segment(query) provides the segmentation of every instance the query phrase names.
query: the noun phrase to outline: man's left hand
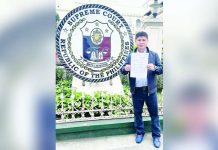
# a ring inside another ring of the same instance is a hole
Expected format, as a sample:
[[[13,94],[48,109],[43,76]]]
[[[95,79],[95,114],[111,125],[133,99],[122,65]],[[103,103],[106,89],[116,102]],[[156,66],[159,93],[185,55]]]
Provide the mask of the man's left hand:
[[[148,64],[147,67],[147,69],[154,71],[155,71],[155,65],[153,64]]]

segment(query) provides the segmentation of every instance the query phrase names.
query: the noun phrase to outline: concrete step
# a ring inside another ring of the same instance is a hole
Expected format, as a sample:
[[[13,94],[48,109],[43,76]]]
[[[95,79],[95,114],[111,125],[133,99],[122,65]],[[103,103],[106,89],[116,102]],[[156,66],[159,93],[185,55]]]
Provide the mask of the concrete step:
[[[89,138],[73,139],[62,141],[57,141],[56,144],[56,149],[59,150],[153,150],[157,149],[153,146],[152,140],[151,133],[146,133],[144,138],[143,142],[139,144],[135,143],[135,134],[120,135],[112,136],[95,137]],[[163,148],[163,135],[161,135],[161,147],[157,150],[162,150]]]
[[[109,136],[122,135],[129,134],[133,134],[135,133],[134,124],[134,118],[121,118],[119,119],[100,120],[84,121],[80,122],[62,123],[56,124],[56,140],[59,141],[63,141],[72,139],[87,138],[96,137]],[[146,133],[151,132],[151,124],[150,117],[143,117],[144,124],[144,128]],[[164,117],[160,116],[160,120],[161,128],[163,127],[163,118]]]

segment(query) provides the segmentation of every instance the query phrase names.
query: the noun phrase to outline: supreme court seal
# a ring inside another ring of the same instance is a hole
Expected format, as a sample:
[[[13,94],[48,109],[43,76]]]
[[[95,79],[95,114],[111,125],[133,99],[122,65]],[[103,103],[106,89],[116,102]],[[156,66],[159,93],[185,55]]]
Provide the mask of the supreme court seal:
[[[87,4],[76,8],[69,12],[62,20],[59,25],[57,29],[56,38],[56,47],[58,56],[61,62],[65,67],[69,71],[76,77],[84,81],[93,82],[101,82],[109,80],[115,77],[119,74],[119,71],[124,64],[130,52],[133,47],[133,43],[132,34],[130,29],[127,23],[122,16],[112,9],[108,7],[102,5],[96,4]]]

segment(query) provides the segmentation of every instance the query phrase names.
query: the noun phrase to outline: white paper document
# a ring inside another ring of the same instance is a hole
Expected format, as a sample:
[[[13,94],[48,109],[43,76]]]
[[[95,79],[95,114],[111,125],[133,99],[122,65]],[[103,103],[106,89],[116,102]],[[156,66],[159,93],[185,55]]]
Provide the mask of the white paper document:
[[[148,53],[132,53],[131,56],[131,68],[130,75],[131,77],[142,78],[147,77],[147,71],[148,57]]]

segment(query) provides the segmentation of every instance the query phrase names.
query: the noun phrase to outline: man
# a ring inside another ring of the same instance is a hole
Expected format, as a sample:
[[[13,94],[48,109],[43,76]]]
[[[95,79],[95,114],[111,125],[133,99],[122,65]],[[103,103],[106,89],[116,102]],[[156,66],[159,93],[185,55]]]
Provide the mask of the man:
[[[151,118],[153,143],[156,148],[160,148],[160,123],[158,114],[158,110],[157,93],[156,95],[157,90],[156,79],[155,75],[159,75],[163,73],[163,68],[160,62],[160,60],[157,54],[149,49],[147,46],[148,40],[148,36],[146,32],[138,32],[135,37],[135,40],[137,47],[134,52],[139,53],[148,53],[147,77],[141,78],[136,78],[130,77],[131,65],[131,53],[127,61],[123,67],[122,66],[121,73],[125,75],[129,73],[130,92],[131,90],[133,104],[134,108],[134,124],[136,131],[136,143],[141,143],[143,139],[144,135],[144,126],[142,118],[142,111],[144,103],[145,102],[147,106],[149,114]]]

